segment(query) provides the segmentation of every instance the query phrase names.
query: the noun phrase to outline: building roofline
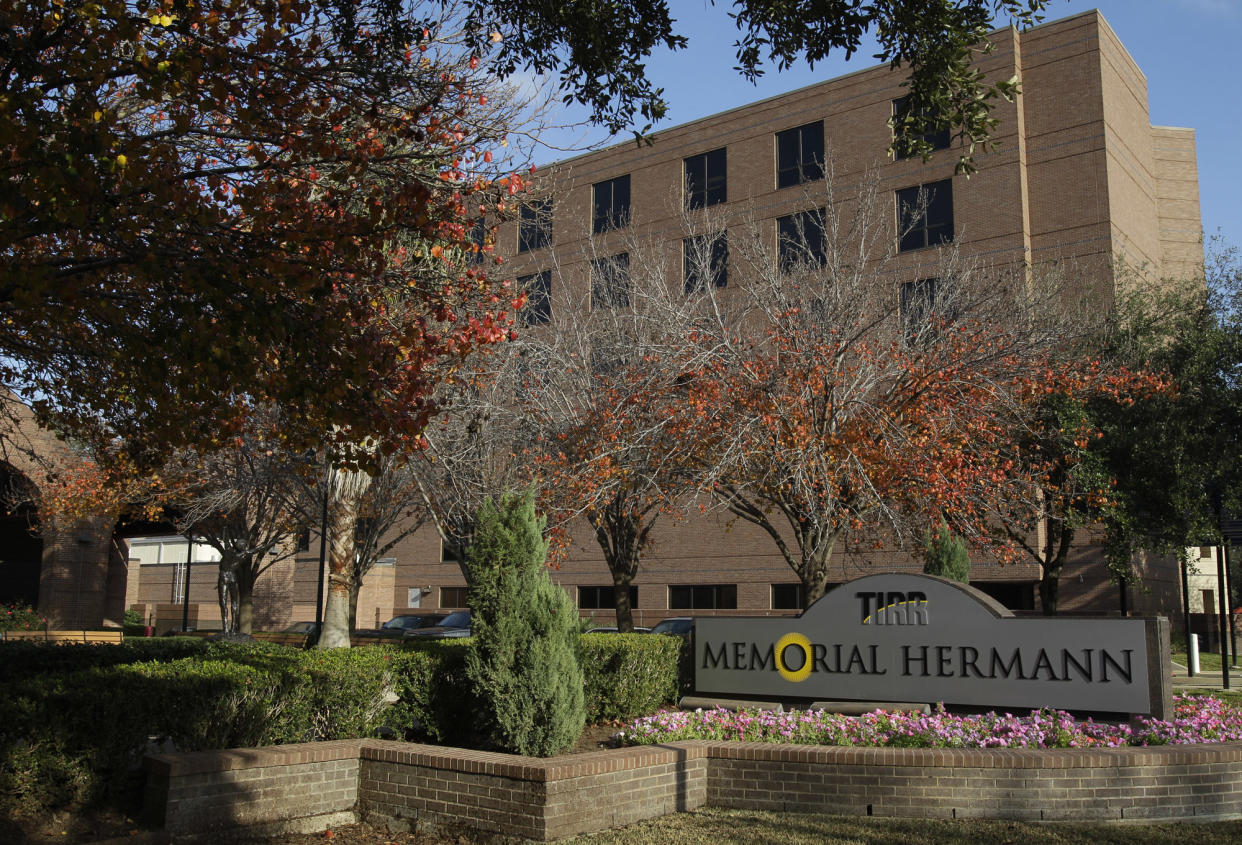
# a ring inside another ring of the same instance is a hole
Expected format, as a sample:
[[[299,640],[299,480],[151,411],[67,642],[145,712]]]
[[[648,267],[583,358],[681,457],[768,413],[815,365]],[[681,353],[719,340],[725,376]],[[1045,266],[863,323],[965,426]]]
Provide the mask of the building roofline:
[[[887,67],[885,63],[876,63],[855,70],[735,106],[651,132],[649,136],[653,144],[659,141],[659,135],[689,128],[701,123],[710,122],[743,110],[762,106],[774,101]],[[1130,61],[1142,72],[1135,61],[1099,9],[1089,9],[1075,14],[1038,24],[1024,31],[1029,32],[1051,26],[1058,25],[1083,17],[1094,16],[1122,47]],[[627,145],[636,143],[632,138],[594,149],[590,149],[563,159],[557,159],[538,166],[540,170],[566,166],[584,158],[615,150]],[[989,31],[988,38],[1016,28],[1012,24]]]

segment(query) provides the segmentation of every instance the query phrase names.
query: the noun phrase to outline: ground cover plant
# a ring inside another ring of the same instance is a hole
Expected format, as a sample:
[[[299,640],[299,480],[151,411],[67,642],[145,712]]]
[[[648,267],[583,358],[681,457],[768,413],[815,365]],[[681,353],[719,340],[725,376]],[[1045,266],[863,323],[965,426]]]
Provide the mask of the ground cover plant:
[[[817,711],[705,710],[664,712],[634,720],[621,733],[621,742],[631,745],[652,744],[681,740],[726,740],[796,744],[892,747],[1022,748],[1117,747],[1242,741],[1242,709],[1211,696],[1174,696],[1174,718],[1165,720],[1137,717],[1129,725],[1076,719],[1064,711],[1040,710],[1021,717],[1011,714],[955,715],[940,709],[930,714],[873,712],[856,718]]]
[[[47,620],[30,607],[20,603],[14,603],[0,606],[0,631],[12,631],[41,630],[47,627]]]

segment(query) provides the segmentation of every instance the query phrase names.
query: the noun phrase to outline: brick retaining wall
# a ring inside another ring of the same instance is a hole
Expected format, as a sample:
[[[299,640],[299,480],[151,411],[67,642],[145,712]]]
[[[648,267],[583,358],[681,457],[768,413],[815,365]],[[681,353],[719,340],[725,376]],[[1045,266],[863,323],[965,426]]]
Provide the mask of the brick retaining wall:
[[[351,815],[357,804],[361,739],[293,745],[147,756],[146,762],[147,780],[144,808],[149,821],[162,825],[173,838],[213,838],[211,834],[294,819],[339,818],[343,812]]]
[[[715,742],[683,742],[545,759],[378,740],[358,740],[148,757],[147,811],[176,839],[191,839],[212,831],[303,819],[303,828],[342,823],[343,814],[438,824],[457,824],[545,841],[618,826],[700,806],[856,815],[1085,821],[1242,818],[1242,744],[1200,745],[1113,749],[979,750],[821,747]]]
[[[1043,820],[1082,820],[1234,818],[1242,815],[1242,745],[1190,745],[1115,749],[977,750],[785,746],[756,743],[712,743],[708,745],[707,802],[709,806],[850,815]]]
[[[392,742],[375,742],[363,744],[358,812],[392,818],[426,819],[435,823],[466,823],[479,829],[520,836],[543,841],[615,827],[704,805],[706,760],[701,746],[649,746],[547,759]]]

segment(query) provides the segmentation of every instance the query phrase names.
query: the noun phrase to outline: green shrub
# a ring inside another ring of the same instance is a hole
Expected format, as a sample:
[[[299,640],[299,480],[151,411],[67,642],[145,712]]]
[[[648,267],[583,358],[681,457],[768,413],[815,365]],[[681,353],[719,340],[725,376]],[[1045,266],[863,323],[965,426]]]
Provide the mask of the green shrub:
[[[466,673],[478,703],[480,733],[485,745],[514,753],[545,756],[566,750],[576,742],[584,726],[583,677],[577,654],[578,639],[577,614],[564,590],[552,583],[546,571],[547,542],[543,538],[543,521],[536,517],[532,493],[524,496],[504,496],[497,505],[486,501],[477,514],[475,534],[466,559],[474,645],[466,654]]]
[[[402,714],[416,737],[430,742],[463,747],[473,747],[480,744],[477,716],[479,705],[466,671],[467,654],[473,649],[473,638],[405,643],[403,647],[406,656],[419,659],[403,666],[402,680],[407,685],[402,691]]]
[[[275,646],[200,643],[198,656],[168,661],[132,662],[77,671],[51,672],[6,683],[0,699],[0,811],[14,817],[54,811],[74,802],[123,804],[137,794],[139,765],[151,739],[170,740],[177,750],[188,751],[379,735],[387,727],[402,731],[410,725],[412,705],[389,699],[425,685],[431,663],[426,656],[382,647],[309,653]],[[64,646],[45,646],[44,655],[53,656]]]
[[[41,630],[47,628],[47,620],[27,605],[18,603],[0,606],[0,631]]]
[[[0,643],[0,677],[10,682],[20,679],[49,674],[80,671],[86,669],[150,661],[168,661],[207,653],[208,643],[203,640],[187,638],[140,638],[125,641],[120,644],[49,643],[27,640],[7,641]]]
[[[587,719],[591,722],[616,719],[631,719],[653,713],[661,706],[676,700],[678,692],[678,675],[679,655],[682,643],[681,638],[640,634],[586,634],[581,637],[581,651]]]
[[[965,544],[960,538],[953,535],[946,524],[942,522],[934,534],[930,532],[925,537],[923,551],[925,574],[938,576],[963,583],[968,583],[970,570],[969,556]]]

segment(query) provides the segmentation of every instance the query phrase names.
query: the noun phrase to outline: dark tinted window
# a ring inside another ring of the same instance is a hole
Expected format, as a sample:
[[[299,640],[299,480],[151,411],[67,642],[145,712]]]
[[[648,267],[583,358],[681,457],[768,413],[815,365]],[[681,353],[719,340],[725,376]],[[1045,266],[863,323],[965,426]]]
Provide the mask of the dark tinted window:
[[[908,251],[953,241],[953,196],[951,179],[897,190],[899,251]]]
[[[541,248],[551,244],[552,228],[552,199],[547,198],[530,202],[520,209],[518,232],[518,251],[523,252]]]
[[[578,589],[579,607],[589,609],[615,609],[614,592],[613,586],[580,586]],[[629,601],[631,608],[638,608],[638,590],[637,586],[630,586],[629,591]]]
[[[520,313],[521,323],[526,326],[544,324],[550,321],[551,315],[551,300],[550,296],[551,270],[546,270],[535,274],[519,277],[517,281],[519,288],[527,293],[527,303]]]
[[[814,264],[823,265],[826,261],[826,235],[823,209],[816,209],[779,218],[777,222],[778,234],[778,260],[782,271],[786,271],[800,264]]]
[[[442,608],[463,607],[467,605],[467,588],[463,586],[458,587],[441,587],[441,594],[440,605]]]
[[[818,121],[777,133],[776,138],[777,168],[777,187],[782,188],[820,179],[824,177],[824,144],[823,121]]]
[[[591,309],[621,307],[628,307],[630,303],[629,253],[622,253],[611,257],[591,260]]]
[[[772,584],[771,589],[771,609],[798,609],[802,608],[803,585],[798,583],[790,584]]]
[[[935,309],[940,283],[940,279],[928,278],[902,284],[900,298],[900,317],[903,334],[907,343],[912,343],[924,330],[931,319]]]
[[[737,609],[737,585],[669,585],[669,609]]]
[[[685,197],[686,206],[692,210],[726,202],[727,198],[726,150],[722,148],[710,152],[684,159]]]
[[[718,288],[726,287],[728,278],[727,272],[728,252],[727,233],[722,232],[713,237],[705,235],[683,239],[683,260],[685,293],[703,292],[709,284]]]
[[[622,228],[628,225],[630,212],[630,176],[627,175],[593,185],[593,232],[599,234],[613,229]]]
[[[894,151],[899,159],[908,158],[913,155],[903,133],[903,112],[905,97],[893,101]],[[943,125],[929,131],[921,133],[913,137],[921,138],[933,151],[948,148],[951,140],[950,131],[948,125]]]

